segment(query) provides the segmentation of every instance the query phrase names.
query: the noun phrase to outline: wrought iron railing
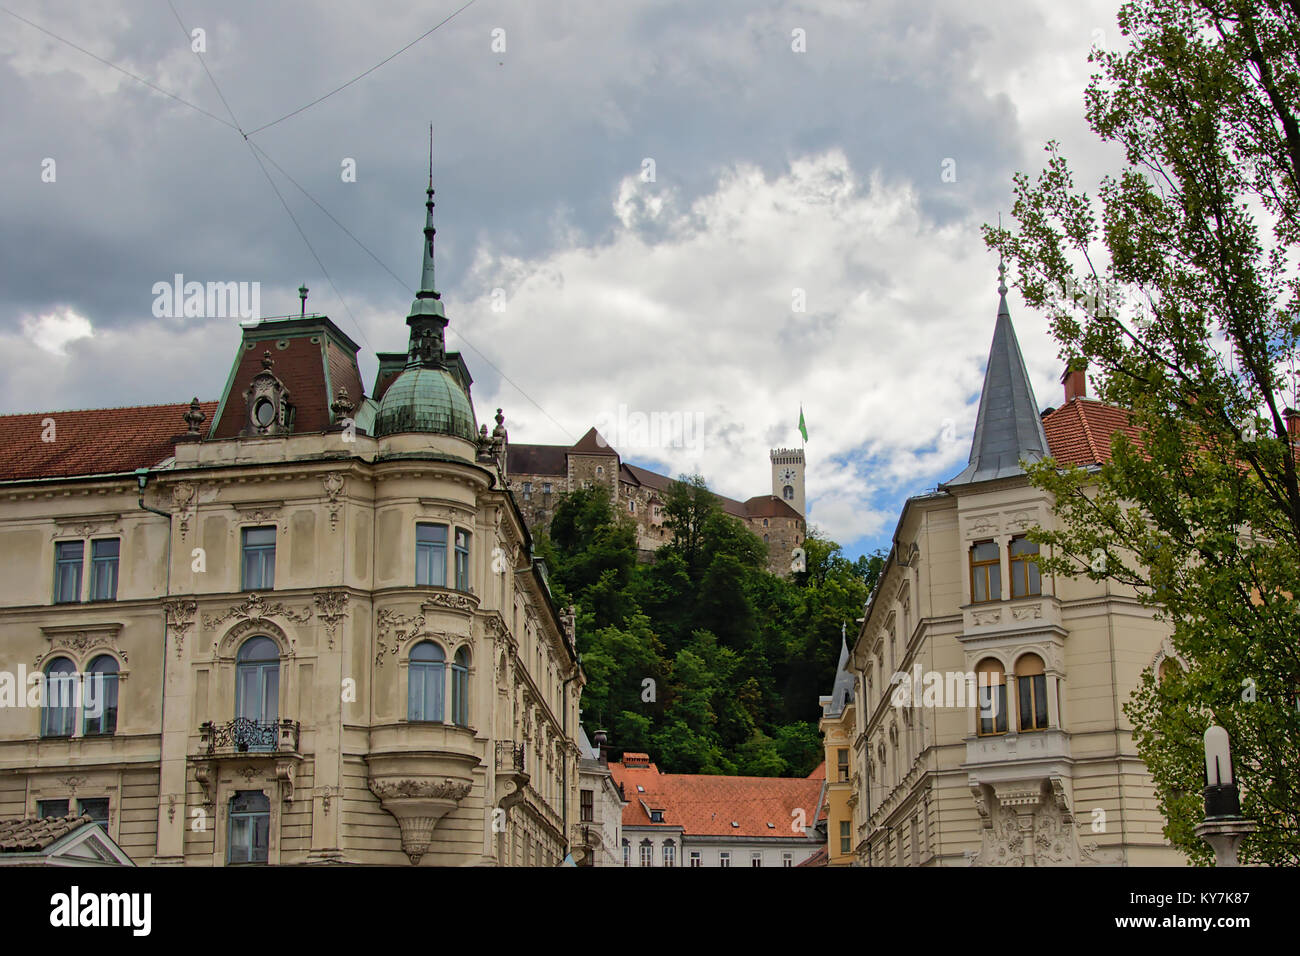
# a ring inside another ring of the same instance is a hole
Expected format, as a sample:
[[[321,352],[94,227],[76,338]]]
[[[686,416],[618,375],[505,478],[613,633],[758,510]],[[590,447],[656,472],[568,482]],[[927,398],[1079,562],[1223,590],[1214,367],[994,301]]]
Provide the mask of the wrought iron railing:
[[[512,770],[518,773],[525,773],[525,743],[516,744],[510,741],[497,741],[496,746],[496,770],[501,771],[508,771]]]
[[[219,725],[209,721],[201,725],[201,748],[209,755],[225,752],[240,753],[279,752],[294,752],[298,751],[300,726],[298,722],[286,719],[280,721],[260,722],[250,718],[238,717]]]

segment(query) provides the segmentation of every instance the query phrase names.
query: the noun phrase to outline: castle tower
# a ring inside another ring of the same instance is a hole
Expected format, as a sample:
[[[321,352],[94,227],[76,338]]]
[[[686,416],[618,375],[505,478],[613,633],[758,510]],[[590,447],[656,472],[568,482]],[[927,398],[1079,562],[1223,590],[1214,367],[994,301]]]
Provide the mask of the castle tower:
[[[770,453],[772,472],[772,495],[786,502],[802,516],[806,516],[805,505],[805,462],[803,449],[773,449]]]

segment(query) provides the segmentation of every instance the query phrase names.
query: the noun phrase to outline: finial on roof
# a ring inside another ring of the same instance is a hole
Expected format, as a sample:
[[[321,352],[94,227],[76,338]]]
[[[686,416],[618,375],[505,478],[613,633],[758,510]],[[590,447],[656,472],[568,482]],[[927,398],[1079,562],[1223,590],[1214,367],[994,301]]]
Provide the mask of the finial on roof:
[[[199,401],[195,395],[190,403],[189,410],[182,416],[187,425],[187,435],[196,436],[200,434],[200,428],[206,417],[201,409]]]
[[[301,315],[305,317],[305,304],[309,290],[305,285],[299,287],[298,291],[301,302]]]

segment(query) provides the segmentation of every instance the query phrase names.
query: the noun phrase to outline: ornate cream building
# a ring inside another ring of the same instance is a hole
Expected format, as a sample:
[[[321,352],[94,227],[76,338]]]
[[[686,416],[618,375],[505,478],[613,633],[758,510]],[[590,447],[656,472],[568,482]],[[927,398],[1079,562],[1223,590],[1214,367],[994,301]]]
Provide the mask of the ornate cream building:
[[[847,663],[857,703],[836,713],[838,697],[821,722],[830,742],[845,713],[855,712],[850,764],[853,846],[857,865],[1159,865],[1185,862],[1164,840],[1150,775],[1138,755],[1122,707],[1148,666],[1158,666],[1168,650],[1167,631],[1130,591],[1106,581],[1039,575],[1027,530],[1054,522],[1049,495],[1030,486],[1020,464],[1050,455],[1063,464],[1094,465],[1108,460],[1111,434],[1127,425],[1123,412],[1086,398],[1083,371],[1067,372],[1065,405],[1039,414],[1010,318],[1004,283],[968,466],[936,491],[908,499],[898,522],[885,572],[871,597]]]
[[[364,395],[353,342],[326,317],[305,315],[246,326],[220,402],[0,417],[0,647],[0,819],[90,813],[137,864],[218,866],[230,864],[551,865],[563,861],[578,823],[578,703],[584,679],[576,659],[572,617],[555,606],[508,485],[506,432],[499,409],[493,433],[476,425],[467,367],[443,345],[447,320],[433,278],[433,185],[429,185],[421,287],[407,319],[411,344],[404,355],[383,355],[372,396]]]

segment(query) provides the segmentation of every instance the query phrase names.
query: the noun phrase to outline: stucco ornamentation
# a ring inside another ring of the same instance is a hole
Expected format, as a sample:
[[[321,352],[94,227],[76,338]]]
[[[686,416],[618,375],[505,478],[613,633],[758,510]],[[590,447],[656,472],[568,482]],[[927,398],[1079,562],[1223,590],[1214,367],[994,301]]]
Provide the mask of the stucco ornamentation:
[[[179,529],[182,541],[186,540],[190,526],[190,522],[195,516],[197,504],[197,487],[191,482],[179,482],[171,487],[172,497],[172,509],[179,519]]]
[[[373,793],[382,800],[401,798],[446,799],[458,801],[469,795],[471,784],[447,778],[441,781],[405,779],[394,781],[370,781],[369,786]]]
[[[317,594],[313,597],[318,619],[324,624],[327,636],[329,649],[334,650],[334,643],[340,624],[346,617],[350,598],[348,592],[341,590],[332,590]]]
[[[184,641],[189,629],[194,625],[198,610],[197,602],[193,600],[176,599],[163,602],[166,625],[175,638],[176,654],[178,658],[182,657]]]
[[[421,632],[425,624],[424,614],[414,615],[403,615],[389,608],[379,610],[376,618],[377,644],[378,649],[375,660],[376,665],[382,665],[386,654],[396,655],[402,643],[408,638]],[[387,643],[391,637],[392,644]]]
[[[260,595],[253,593],[244,602],[230,606],[225,613],[217,616],[204,616],[203,621],[206,628],[216,627],[229,620],[236,619],[251,621],[258,621],[274,616],[278,616],[295,623],[305,623],[312,615],[312,609],[306,608],[296,611],[290,609],[282,603],[269,604]]]
[[[322,479],[322,484],[327,497],[327,508],[329,512],[331,533],[336,531],[340,513],[342,506],[341,495],[345,485],[345,481],[342,475],[338,473],[328,473]]]

